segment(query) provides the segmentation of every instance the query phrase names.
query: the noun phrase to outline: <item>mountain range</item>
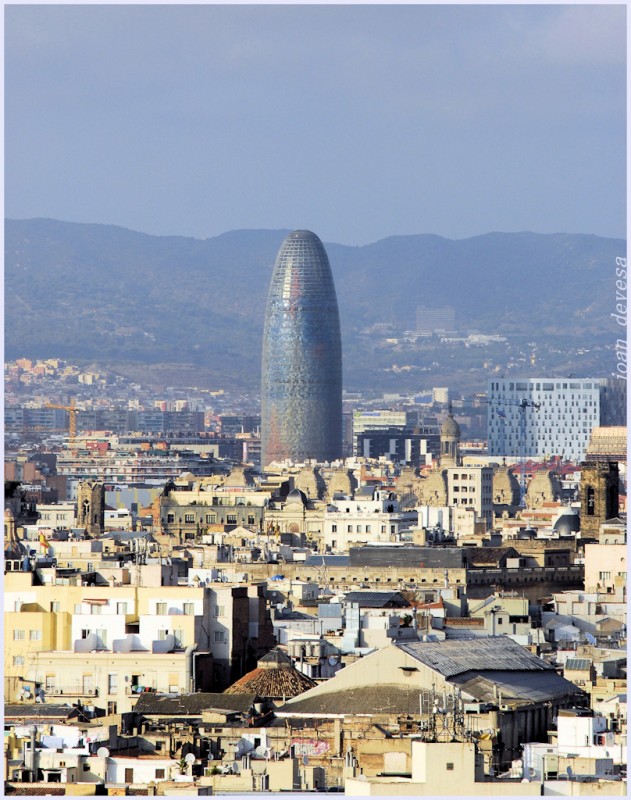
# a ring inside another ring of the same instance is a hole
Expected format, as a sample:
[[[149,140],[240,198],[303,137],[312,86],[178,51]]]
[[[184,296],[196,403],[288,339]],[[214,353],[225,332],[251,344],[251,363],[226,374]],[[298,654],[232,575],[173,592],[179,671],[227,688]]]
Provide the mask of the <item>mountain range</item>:
[[[514,369],[508,365],[524,356],[523,372],[546,368],[607,375],[612,358],[610,350],[620,332],[610,314],[615,311],[615,259],[626,254],[625,240],[575,234],[491,233],[458,241],[427,234],[396,236],[358,247],[325,242],[335,281],[342,326],[345,387],[387,389],[471,384],[485,390],[490,370]],[[266,296],[276,254],[288,230],[237,230],[204,240],[174,236],[152,236],[115,226],[31,219],[5,221],[5,357],[60,357],[80,363],[94,363],[161,383],[178,380],[203,385],[255,390],[259,383],[261,340]],[[506,336],[509,343],[475,349],[431,340],[403,344],[401,334],[415,329],[417,307],[454,307],[459,329]],[[587,351],[573,363],[574,350]]]

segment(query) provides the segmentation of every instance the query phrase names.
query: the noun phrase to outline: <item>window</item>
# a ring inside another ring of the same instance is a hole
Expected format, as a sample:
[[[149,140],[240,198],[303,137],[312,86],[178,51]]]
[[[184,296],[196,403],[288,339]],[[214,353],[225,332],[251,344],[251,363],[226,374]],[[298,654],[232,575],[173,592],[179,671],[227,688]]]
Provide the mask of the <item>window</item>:
[[[225,614],[225,607],[223,606],[215,606],[214,615],[215,617],[224,616]]]
[[[347,528],[347,532],[350,533],[352,532],[352,525],[348,525]]]
[[[23,602],[22,600],[16,600],[14,606],[14,610],[15,612],[19,612],[21,609]]]
[[[446,770],[449,771],[453,771],[454,769],[454,763],[452,762],[447,762],[446,765]]]
[[[333,524],[331,528],[332,533],[337,533],[337,525],[335,524]]]
[[[82,604],[80,603],[76,603],[78,604],[74,604],[74,614],[81,614],[82,612]]]
[[[215,514],[207,514],[205,520],[207,524],[211,524],[215,522],[216,518]]]
[[[117,605],[117,614],[126,615],[127,613],[127,603],[125,602],[118,602]]]
[[[225,640],[223,631],[215,631],[214,634],[214,641],[218,643],[220,642],[224,642]]]
[[[158,640],[164,641],[166,639],[168,631],[164,629],[160,629],[158,632]]]
[[[13,632],[13,639],[16,640],[24,640],[25,638],[25,632],[24,630],[20,630],[14,629]]]
[[[182,612],[186,615],[194,615],[194,604],[190,602],[184,603]]]
[[[167,604],[164,602],[159,602],[157,603],[156,604],[156,615],[166,615],[167,613]]]
[[[173,513],[169,513],[168,515],[167,513],[167,524],[172,524],[175,522],[175,518]]]
[[[227,524],[237,524],[237,515],[232,513],[228,513],[226,518]]]
[[[254,525],[255,523],[255,516],[251,514],[249,515],[248,516],[248,525]]]
[[[185,523],[194,523],[195,521],[195,515],[190,513],[185,513],[184,518]]]
[[[42,631],[33,629],[29,631],[29,639],[32,641],[38,641],[42,639]]]
[[[117,673],[109,673],[108,676],[108,694],[113,694],[117,693],[118,689],[117,677],[118,677]]]
[[[156,768],[155,773],[155,779],[157,780],[166,778],[165,777],[165,769],[163,768]]]
[[[25,662],[24,656],[20,655],[15,655],[17,656],[13,656],[13,666],[23,666]]]
[[[183,645],[184,639],[184,633],[183,629],[174,629],[173,633],[175,641],[176,646],[181,647],[185,645]]]

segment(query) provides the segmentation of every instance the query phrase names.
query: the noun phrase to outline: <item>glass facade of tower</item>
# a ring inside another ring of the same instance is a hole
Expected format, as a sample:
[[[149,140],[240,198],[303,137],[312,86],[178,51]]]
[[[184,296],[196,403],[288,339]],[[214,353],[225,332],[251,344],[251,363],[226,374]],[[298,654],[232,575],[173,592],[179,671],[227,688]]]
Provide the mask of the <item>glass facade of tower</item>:
[[[316,459],[320,461],[330,461],[340,457],[342,452],[342,373],[340,323],[335,289],[327,254],[319,238],[309,231],[295,231],[286,238],[278,253],[270,285],[266,311],[263,343],[261,405],[262,467],[274,461]]]

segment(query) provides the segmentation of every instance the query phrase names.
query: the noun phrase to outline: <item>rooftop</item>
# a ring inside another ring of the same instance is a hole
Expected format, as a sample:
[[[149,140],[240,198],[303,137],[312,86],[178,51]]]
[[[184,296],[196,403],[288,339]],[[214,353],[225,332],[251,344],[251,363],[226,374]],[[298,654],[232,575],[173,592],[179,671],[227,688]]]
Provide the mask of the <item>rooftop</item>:
[[[485,671],[490,669],[515,671],[530,670],[553,670],[551,666],[506,636],[495,636],[478,639],[429,642],[400,643],[396,645],[404,652],[447,678],[472,670]]]
[[[247,714],[253,705],[255,698],[255,694],[227,695],[223,693],[207,693],[199,692],[194,694],[175,696],[150,693],[141,693],[134,708],[135,712],[146,715],[155,715],[200,716],[202,712],[215,710],[225,713],[236,713]]]

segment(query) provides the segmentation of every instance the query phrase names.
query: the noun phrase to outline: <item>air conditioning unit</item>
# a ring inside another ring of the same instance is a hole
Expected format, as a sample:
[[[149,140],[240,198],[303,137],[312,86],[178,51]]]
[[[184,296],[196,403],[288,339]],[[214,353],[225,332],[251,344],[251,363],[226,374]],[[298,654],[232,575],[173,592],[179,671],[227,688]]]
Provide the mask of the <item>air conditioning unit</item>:
[[[96,693],[97,692],[93,689],[89,689],[91,690],[87,690],[86,694],[89,696],[94,696]]]

